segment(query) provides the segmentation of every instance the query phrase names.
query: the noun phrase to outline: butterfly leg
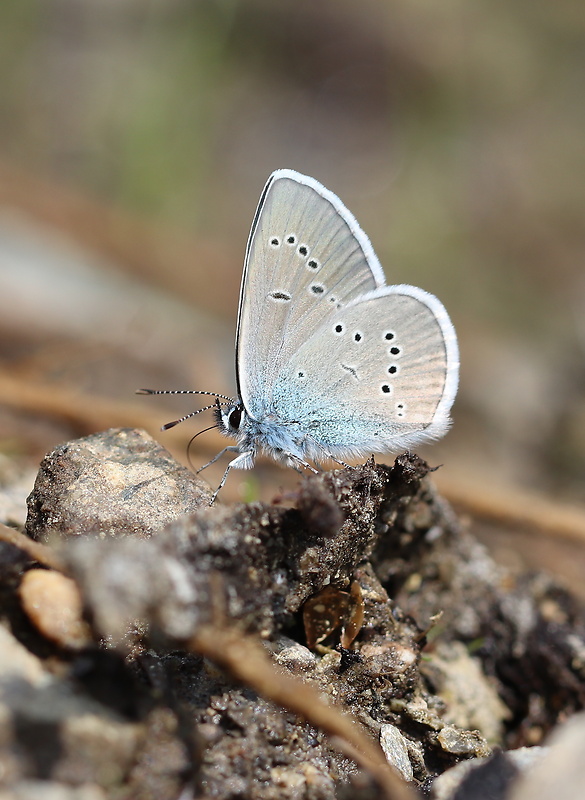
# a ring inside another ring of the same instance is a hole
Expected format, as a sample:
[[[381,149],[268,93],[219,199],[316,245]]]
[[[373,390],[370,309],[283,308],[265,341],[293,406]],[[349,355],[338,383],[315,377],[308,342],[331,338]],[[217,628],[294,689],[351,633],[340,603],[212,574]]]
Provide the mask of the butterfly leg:
[[[304,468],[309,470],[313,472],[314,474],[318,474],[321,470],[318,468],[314,468],[310,465],[305,463],[306,462],[301,462],[301,464]],[[289,466],[300,475],[304,475],[303,469],[293,463],[292,462]]]
[[[239,452],[239,448],[236,446],[228,446],[223,449],[212,459],[197,470],[197,474],[198,474],[205,469],[216,462],[219,458],[227,452]]]
[[[295,469],[298,473],[302,474],[302,470],[298,466],[299,464],[315,474],[319,474],[319,470],[297,456],[289,453],[283,454],[287,457],[288,461],[288,465]]]
[[[212,506],[216,499],[220,491],[223,487],[226,481],[228,475],[231,469],[231,465],[228,465],[219,484],[217,488],[213,494],[209,502],[209,506]]]
[[[232,468],[241,468],[245,469],[253,467],[253,461],[254,453],[250,451],[242,453],[236,458],[228,464],[220,483],[210,499],[209,506],[213,505],[220,491],[223,487],[229,473]],[[234,446],[224,448],[223,453],[227,451],[238,451],[238,448]]]
[[[317,441],[312,437],[308,437],[321,449],[326,457],[336,463],[346,468],[350,468],[350,466],[344,462],[336,458],[330,453]]]
[[[345,468],[351,468],[351,465],[348,464],[336,458],[329,453],[326,453],[327,457],[334,462]]]

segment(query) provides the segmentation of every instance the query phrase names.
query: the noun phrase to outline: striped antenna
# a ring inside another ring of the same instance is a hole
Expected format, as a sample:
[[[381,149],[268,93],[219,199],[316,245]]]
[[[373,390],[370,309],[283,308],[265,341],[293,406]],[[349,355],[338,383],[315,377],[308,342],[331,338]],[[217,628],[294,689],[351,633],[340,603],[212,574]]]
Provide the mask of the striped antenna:
[[[167,430],[175,426],[200,413],[214,408],[218,408],[222,406],[234,404],[236,402],[231,398],[224,395],[206,391],[188,390],[161,390],[141,389],[136,391],[136,394],[147,395],[176,394],[196,394],[216,397],[214,403],[189,413],[178,419],[161,426],[161,430]],[[221,397],[224,402],[219,402]]]
[[[224,405],[230,405],[226,402],[220,403],[208,405],[205,407],[189,413],[182,417],[174,421],[167,423],[161,427],[161,430],[167,430],[184,421],[190,418],[195,416],[200,413],[213,408]],[[215,425],[211,427],[216,427]]]
[[[218,393],[206,391],[190,390],[162,390],[140,389],[136,390],[136,394],[145,395],[177,394],[196,394],[217,397],[232,403],[237,402],[232,398]]]

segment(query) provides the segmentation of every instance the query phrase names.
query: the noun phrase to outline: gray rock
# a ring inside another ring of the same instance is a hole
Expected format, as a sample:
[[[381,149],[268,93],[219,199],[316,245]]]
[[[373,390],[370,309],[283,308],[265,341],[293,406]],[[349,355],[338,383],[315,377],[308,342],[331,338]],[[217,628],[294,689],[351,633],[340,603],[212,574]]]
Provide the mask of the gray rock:
[[[542,759],[547,748],[534,747],[496,753],[495,756],[475,758],[463,761],[445,772],[434,780],[431,791],[431,800],[462,800],[467,797],[471,800],[487,798],[491,800],[506,800],[512,787],[522,772],[529,773]],[[553,795],[546,800],[556,800]]]
[[[412,766],[410,762],[408,745],[404,736],[397,727],[391,724],[382,724],[380,732],[380,743],[388,762],[400,772],[406,781],[411,781],[414,779]]]
[[[445,721],[457,725],[460,729],[478,729],[488,742],[496,743],[501,741],[504,721],[510,717],[510,712],[499,697],[494,684],[482,671],[480,661],[470,655],[467,647],[461,642],[444,642],[438,641],[432,661],[421,663],[421,669],[431,680],[434,690],[446,703]]]
[[[59,446],[42,461],[33,490],[28,499],[27,533],[33,539],[45,541],[54,536],[67,537],[91,534],[103,537],[125,535],[148,538],[175,519],[208,505],[212,493],[207,485],[175,461],[170,454],[145,432],[132,429],[113,429]]]
[[[582,800],[585,795],[585,712],[581,712],[556,729],[547,741],[548,746],[544,755],[533,768],[526,772],[511,793],[510,800],[555,800],[560,797],[564,800]]]
[[[477,731],[472,731],[462,730],[452,725],[445,725],[437,735],[437,739],[444,751],[458,756],[481,755],[486,755],[491,751],[481,734]]]

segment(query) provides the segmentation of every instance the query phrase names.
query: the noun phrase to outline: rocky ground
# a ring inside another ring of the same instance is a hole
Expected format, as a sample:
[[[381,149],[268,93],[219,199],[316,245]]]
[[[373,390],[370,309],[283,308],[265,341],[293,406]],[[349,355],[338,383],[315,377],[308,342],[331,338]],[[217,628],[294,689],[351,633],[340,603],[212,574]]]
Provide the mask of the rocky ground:
[[[392,467],[373,463],[309,477],[294,491],[271,504],[209,505],[210,489],[140,430],[116,429],[66,443],[44,458],[29,500],[25,532],[4,525],[0,532],[0,586],[3,623],[0,627],[0,798],[67,800],[206,798],[296,799],[433,797],[437,800],[549,800],[579,798],[584,784],[585,720],[579,712],[585,704],[585,616],[582,604],[544,573],[512,575],[494,562],[435,491],[427,464],[411,453],[398,457]]]

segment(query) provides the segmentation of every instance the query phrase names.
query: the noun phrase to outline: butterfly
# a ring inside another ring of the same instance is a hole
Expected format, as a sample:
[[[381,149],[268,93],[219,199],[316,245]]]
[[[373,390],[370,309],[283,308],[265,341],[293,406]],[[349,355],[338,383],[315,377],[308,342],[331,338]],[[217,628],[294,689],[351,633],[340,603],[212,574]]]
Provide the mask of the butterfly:
[[[343,459],[403,449],[444,436],[450,425],[450,412],[458,387],[459,357],[456,333],[443,304],[429,292],[406,284],[386,286],[383,270],[365,233],[339,198],[316,180],[289,169],[279,169],[271,174],[261,195],[247,243],[240,296],[236,338],[237,398],[192,390],[140,390],[147,394],[190,393],[216,396],[215,404],[194,412],[163,427],[168,428],[204,410],[214,407],[216,427],[225,435],[237,440],[200,469],[204,469],[226,453],[234,454],[210,503],[214,502],[231,469],[251,469],[260,451],[293,468],[317,471],[314,465],[330,459],[344,465]]]

